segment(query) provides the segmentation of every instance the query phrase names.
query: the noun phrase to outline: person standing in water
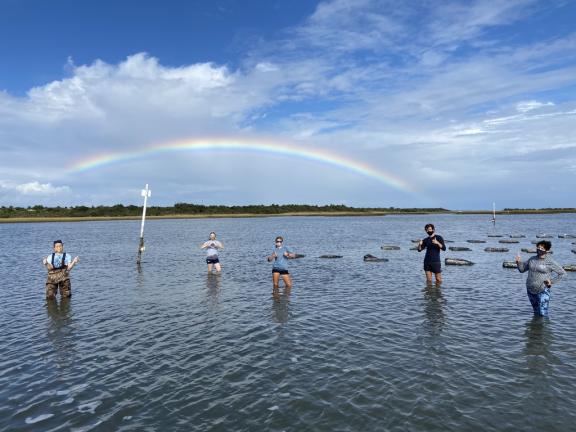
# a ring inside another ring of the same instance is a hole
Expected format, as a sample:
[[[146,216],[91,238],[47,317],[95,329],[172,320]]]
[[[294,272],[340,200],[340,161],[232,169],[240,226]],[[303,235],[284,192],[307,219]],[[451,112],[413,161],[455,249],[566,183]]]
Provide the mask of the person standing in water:
[[[221,266],[219,260],[218,254],[219,250],[223,249],[224,247],[222,243],[216,239],[216,233],[212,231],[209,235],[209,240],[205,242],[201,245],[201,249],[206,249],[207,254],[206,261],[208,268],[208,272],[211,273],[213,265],[217,273],[221,272]]]
[[[79,261],[79,257],[77,256],[73,259],[64,250],[63,244],[61,240],[57,240],[53,242],[53,253],[45,258],[43,260],[43,264],[48,271],[47,281],[46,282],[46,299],[55,299],[59,289],[62,298],[67,298],[71,296],[71,285],[69,273],[72,269]]]
[[[283,237],[279,236],[275,240],[275,247],[272,252],[267,258],[268,262],[273,262],[272,274],[273,276],[273,288],[278,290],[280,276],[282,276],[286,289],[290,289],[292,285],[291,278],[287,268],[288,264],[288,259],[296,257],[296,254],[291,251],[288,247],[283,244]]]
[[[537,243],[536,248],[537,255],[530,258],[526,261],[522,261],[518,254],[515,258],[518,268],[521,273],[528,271],[528,276],[526,282],[527,294],[534,311],[534,316],[548,316],[548,311],[550,299],[550,290],[552,285],[562,279],[566,273],[563,268],[550,258],[549,253],[552,246],[551,242],[544,240]],[[556,276],[552,277],[553,272]]]
[[[424,269],[426,276],[427,283],[431,283],[433,273],[437,284],[442,283],[440,250],[445,252],[446,248],[444,240],[440,235],[435,235],[435,228],[433,224],[430,223],[425,225],[425,230],[429,237],[419,241],[418,246],[418,251],[426,250],[424,261]]]

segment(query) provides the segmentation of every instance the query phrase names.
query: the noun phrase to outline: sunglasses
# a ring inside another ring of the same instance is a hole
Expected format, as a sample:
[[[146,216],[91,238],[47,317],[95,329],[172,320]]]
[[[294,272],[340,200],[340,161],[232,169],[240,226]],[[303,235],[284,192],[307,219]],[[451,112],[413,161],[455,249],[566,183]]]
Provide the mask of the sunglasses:
[[[275,243],[283,243],[283,241],[281,240],[276,240]]]

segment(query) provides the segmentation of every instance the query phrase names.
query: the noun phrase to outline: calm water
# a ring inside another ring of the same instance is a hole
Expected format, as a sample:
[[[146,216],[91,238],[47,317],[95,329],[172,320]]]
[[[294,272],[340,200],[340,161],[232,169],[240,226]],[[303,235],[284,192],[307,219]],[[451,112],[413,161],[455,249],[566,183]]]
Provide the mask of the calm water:
[[[499,217],[497,233],[521,233],[527,236],[507,254],[483,252],[486,246],[501,246],[486,216],[414,216],[347,218],[280,218],[149,221],[146,226],[146,251],[140,273],[135,264],[139,221],[0,225],[4,281],[0,306],[0,430],[53,431],[59,430],[346,431],[462,431],[573,430],[576,423],[576,278],[573,272],[553,289],[550,320],[535,321],[524,288],[525,276],[501,266],[540,232],[553,234],[554,259],[563,264],[576,263],[574,239],[557,239],[559,233],[576,234],[574,215]],[[474,260],[473,267],[444,267],[444,284],[440,289],[425,286],[421,254],[410,250],[412,239],[422,237],[425,222],[435,222],[437,231],[456,246],[469,246],[472,252],[444,252],[444,256]],[[63,238],[67,252],[82,257],[72,274],[73,299],[47,304],[44,298],[45,272],[40,264],[55,238]],[[286,244],[307,257],[290,262],[294,285],[291,295],[271,296],[271,266],[264,260],[278,234],[284,235]],[[206,275],[203,252],[197,247],[214,229],[227,248],[221,255],[223,275]],[[363,263],[366,252],[391,259],[385,263]],[[382,244],[399,244],[400,251],[380,251]],[[321,254],[340,254],[342,259],[319,260]],[[466,239],[486,239],[487,244],[467,244]]]

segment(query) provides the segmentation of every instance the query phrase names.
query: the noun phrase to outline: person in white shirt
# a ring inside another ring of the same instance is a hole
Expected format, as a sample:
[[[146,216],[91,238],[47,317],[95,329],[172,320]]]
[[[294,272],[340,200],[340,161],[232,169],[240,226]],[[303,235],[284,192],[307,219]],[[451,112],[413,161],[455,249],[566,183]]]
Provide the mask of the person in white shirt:
[[[208,268],[208,272],[211,273],[213,265],[218,274],[221,270],[221,265],[219,261],[218,252],[224,248],[223,244],[220,241],[216,240],[216,232],[211,232],[209,236],[209,240],[205,242],[201,245],[201,249],[205,249],[207,253],[206,261]]]

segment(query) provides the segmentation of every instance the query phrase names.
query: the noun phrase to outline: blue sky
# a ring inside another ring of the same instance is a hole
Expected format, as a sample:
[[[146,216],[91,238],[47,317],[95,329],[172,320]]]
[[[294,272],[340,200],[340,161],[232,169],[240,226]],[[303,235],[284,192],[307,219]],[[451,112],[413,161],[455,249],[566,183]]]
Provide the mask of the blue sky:
[[[576,3],[570,1],[389,1],[361,0],[305,1],[78,1],[1,0],[0,9],[0,205],[91,205],[139,202],[139,190],[149,182],[153,191],[152,204],[169,205],[179,201],[211,204],[292,203],[341,203],[354,206],[437,207],[468,209],[516,207],[575,207],[576,131]],[[268,153],[185,152],[157,154],[74,173],[69,167],[100,154],[131,153],[172,140],[215,140],[223,136],[230,140],[276,143],[336,155],[410,184],[411,192],[342,167]]]

